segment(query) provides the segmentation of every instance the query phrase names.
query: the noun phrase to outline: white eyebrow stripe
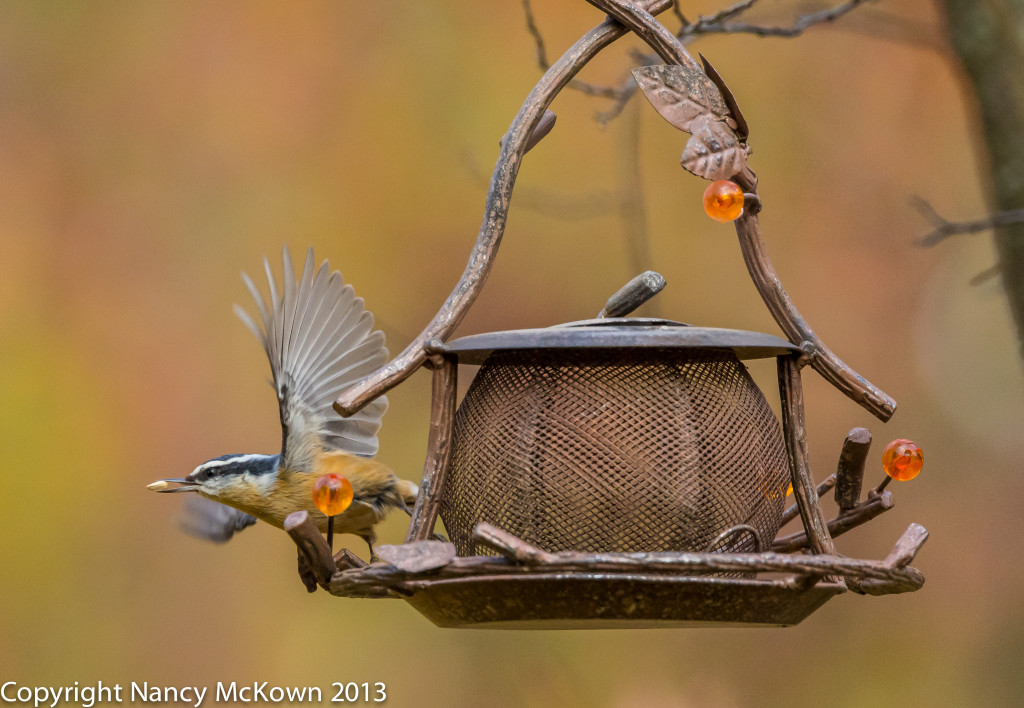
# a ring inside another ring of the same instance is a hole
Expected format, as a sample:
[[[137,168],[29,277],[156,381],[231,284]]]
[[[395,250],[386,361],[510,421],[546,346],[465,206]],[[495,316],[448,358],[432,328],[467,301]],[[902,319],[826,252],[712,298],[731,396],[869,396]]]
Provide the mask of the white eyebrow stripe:
[[[258,459],[266,459],[269,455],[259,454],[244,454],[221,460],[213,460],[203,463],[193,470],[192,474],[195,474],[201,470],[214,468],[223,466],[228,464],[232,464],[246,462]]]

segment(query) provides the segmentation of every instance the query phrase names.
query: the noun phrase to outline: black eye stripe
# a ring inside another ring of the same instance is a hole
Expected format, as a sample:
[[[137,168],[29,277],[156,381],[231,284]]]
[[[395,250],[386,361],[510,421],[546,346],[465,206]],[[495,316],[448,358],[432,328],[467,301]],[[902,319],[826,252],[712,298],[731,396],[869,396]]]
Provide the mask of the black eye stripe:
[[[194,471],[192,479],[198,482],[203,482],[223,477],[227,478],[234,475],[247,474],[258,475],[272,473],[276,470],[278,456],[274,456],[255,454],[240,454],[238,455],[227,455],[209,460]]]

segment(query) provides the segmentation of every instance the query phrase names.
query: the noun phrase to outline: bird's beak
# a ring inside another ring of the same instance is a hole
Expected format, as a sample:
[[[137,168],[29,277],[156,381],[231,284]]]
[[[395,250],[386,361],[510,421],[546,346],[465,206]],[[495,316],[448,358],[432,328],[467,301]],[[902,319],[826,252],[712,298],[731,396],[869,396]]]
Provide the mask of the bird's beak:
[[[195,491],[198,486],[195,482],[186,478],[173,478],[169,479],[159,480],[147,485],[147,489],[163,493],[175,493],[180,492]],[[182,485],[175,487],[170,487],[171,484]]]

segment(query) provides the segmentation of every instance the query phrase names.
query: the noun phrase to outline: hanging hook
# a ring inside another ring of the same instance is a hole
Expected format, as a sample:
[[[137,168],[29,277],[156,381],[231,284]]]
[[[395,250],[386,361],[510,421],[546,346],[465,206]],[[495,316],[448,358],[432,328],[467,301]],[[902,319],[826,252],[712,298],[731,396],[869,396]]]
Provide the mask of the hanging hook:
[[[738,524],[724,531],[714,538],[705,548],[705,552],[710,553],[716,547],[730,537],[738,533],[747,532],[753,537],[755,544],[755,552],[760,553],[764,548],[763,542],[760,533],[752,526],[745,524]]]

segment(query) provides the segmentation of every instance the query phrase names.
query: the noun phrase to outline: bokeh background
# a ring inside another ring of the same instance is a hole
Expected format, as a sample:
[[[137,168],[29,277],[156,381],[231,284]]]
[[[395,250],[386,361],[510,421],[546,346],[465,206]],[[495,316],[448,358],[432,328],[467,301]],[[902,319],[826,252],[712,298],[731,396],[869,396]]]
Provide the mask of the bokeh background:
[[[839,355],[901,403],[886,426],[806,371],[810,455],[819,480],[832,471],[845,432],[865,424],[876,436],[868,482],[881,481],[880,448],[892,438],[911,437],[924,447],[927,463],[921,478],[895,487],[896,509],[838,541],[844,554],[881,559],[909,523],[920,522],[933,534],[916,562],[928,578],[920,593],[879,598],[842,595],[795,628],[545,632],[439,630],[400,601],[361,601],[306,594],[296,577],[294,545],[282,532],[260,525],[221,548],[185,537],[174,526],[178,499],[151,494],[143,486],[225,452],[276,451],[279,429],[264,355],[230,310],[247,299],[238,271],[258,272],[264,256],[314,245],[367,300],[397,353],[433,315],[459,277],[476,234],[499,139],[540,73],[519,2],[369,2],[3,3],[0,16],[0,679],[26,685],[145,681],[175,686],[258,681],[329,688],[332,681],[386,681],[390,706],[493,706],[1018,705],[1024,697],[1022,571],[1024,374],[998,282],[967,283],[996,259],[988,236],[963,237],[927,251],[914,245],[928,225],[908,204],[919,193],[952,220],[986,213],[984,164],[978,155],[969,94],[944,42],[942,18],[927,0],[888,0],[796,40],[710,37],[697,44],[730,83],[750,123],[769,248],[782,280],[812,326]],[[524,163],[501,253],[486,288],[458,334],[552,324],[589,317],[636,269],[618,205],[633,183],[642,185],[649,261],[670,283],[647,312],[702,325],[778,331],[746,276],[732,229],[706,219],[699,204],[704,184],[677,166],[684,138],[639,100],[605,128],[593,116],[609,104],[567,90],[556,101],[557,127]],[[430,376],[421,372],[393,392],[379,456],[404,476],[419,479],[426,440]],[[583,1],[539,4],[536,17],[554,57],[602,17]],[[581,79],[616,84],[626,76],[637,41],[624,39],[585,70]],[[766,2],[754,19],[783,23],[817,3]],[[400,541],[406,519],[394,517],[382,529],[383,542]],[[777,400],[771,370],[754,370],[771,400]],[[683,3],[690,17],[721,7],[719,2]]]

